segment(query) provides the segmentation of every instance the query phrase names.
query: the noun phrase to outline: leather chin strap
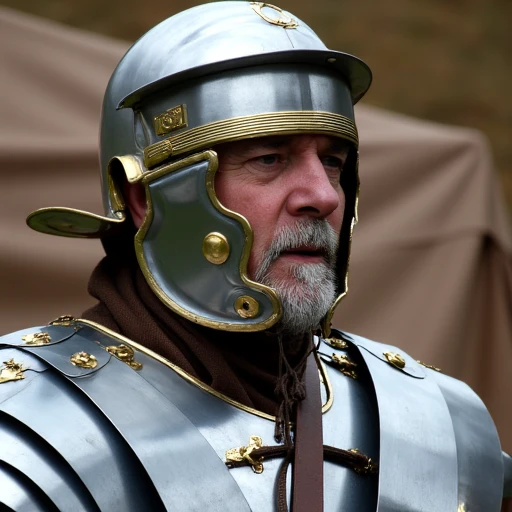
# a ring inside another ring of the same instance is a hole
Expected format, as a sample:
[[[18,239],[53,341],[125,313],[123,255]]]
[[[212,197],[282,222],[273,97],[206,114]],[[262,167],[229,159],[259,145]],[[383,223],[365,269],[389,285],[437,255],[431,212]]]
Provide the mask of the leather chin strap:
[[[295,454],[293,468],[292,508],[293,512],[323,512],[323,445],[322,422],[322,404],[320,390],[320,379],[314,351],[309,355],[306,365],[304,380],[306,391],[306,398],[298,403],[296,420],[295,439]]]

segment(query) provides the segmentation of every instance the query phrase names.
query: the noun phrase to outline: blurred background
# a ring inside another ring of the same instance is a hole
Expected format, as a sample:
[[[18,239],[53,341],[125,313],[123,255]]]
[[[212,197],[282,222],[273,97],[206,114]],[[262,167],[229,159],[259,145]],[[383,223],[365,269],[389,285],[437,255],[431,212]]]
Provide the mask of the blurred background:
[[[512,17],[512,2],[508,0],[351,0],[281,0],[276,3],[307,22],[331,48],[355,54],[367,62],[374,72],[374,84],[363,102],[414,116],[440,122],[471,127],[481,130],[490,140],[496,165],[510,212],[512,212],[512,146],[510,139],[512,132],[512,33],[510,29]],[[69,25],[127,41],[134,41],[156,23],[184,9],[205,2],[186,0],[151,0],[144,2],[116,0],[0,0],[1,5],[61,22]]]

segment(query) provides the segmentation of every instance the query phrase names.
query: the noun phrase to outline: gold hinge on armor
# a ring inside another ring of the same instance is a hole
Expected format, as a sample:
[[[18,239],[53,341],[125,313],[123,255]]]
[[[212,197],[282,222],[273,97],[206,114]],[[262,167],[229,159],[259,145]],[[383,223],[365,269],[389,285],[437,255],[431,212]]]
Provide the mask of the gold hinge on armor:
[[[0,384],[3,383],[12,381],[21,380],[25,378],[24,374],[23,372],[28,368],[24,368],[22,364],[15,362],[12,358],[9,360],[4,362],[4,367],[0,368]]]
[[[103,347],[108,352],[115,357],[132,368],[137,371],[143,368],[143,364],[134,360],[134,350],[130,347],[124,344],[119,345],[114,345]]]
[[[75,324],[75,319],[73,316],[69,315],[63,315],[56,318],[56,319],[49,322],[49,325],[54,326],[71,326]]]
[[[41,346],[47,344],[51,342],[51,337],[49,333],[45,332],[36,332],[30,334],[24,335],[21,339],[28,345],[37,346]]]
[[[342,350],[348,349],[348,345],[346,341],[339,339],[331,337],[327,338],[325,338],[325,341],[334,348]]]
[[[345,375],[354,379],[358,378],[357,371],[356,373],[357,364],[350,360],[348,356],[335,354],[333,353],[331,357],[332,362],[334,363],[339,371]]]
[[[260,474],[263,472],[263,457],[257,458],[251,457],[251,454],[256,450],[262,447],[262,441],[261,437],[255,435],[251,435],[248,446],[244,446],[227,450],[225,455],[228,468],[230,462],[247,462],[255,473]]]

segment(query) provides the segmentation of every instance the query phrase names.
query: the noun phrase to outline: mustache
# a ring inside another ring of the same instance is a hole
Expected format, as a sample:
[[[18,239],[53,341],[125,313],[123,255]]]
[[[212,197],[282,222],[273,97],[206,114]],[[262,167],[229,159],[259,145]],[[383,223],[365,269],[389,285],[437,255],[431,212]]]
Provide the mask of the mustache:
[[[338,250],[339,240],[339,236],[326,219],[310,219],[298,221],[293,226],[284,226],[277,231],[271,244],[267,250],[259,267],[256,273],[256,280],[259,281],[266,276],[272,262],[275,260],[284,252],[307,247],[321,253],[329,267],[334,268]]]

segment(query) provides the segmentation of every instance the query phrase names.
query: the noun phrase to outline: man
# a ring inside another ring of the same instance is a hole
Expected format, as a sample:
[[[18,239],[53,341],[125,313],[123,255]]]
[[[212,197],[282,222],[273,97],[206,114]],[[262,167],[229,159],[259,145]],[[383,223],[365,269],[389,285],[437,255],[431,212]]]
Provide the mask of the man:
[[[65,208],[48,208],[31,213],[27,223],[36,230],[66,236],[101,237],[107,255],[91,276],[90,291],[99,301],[79,319],[63,316],[46,326],[28,329],[2,337],[0,464],[0,501],[10,510],[315,510],[408,511],[499,510],[503,495],[509,495],[512,469],[508,455],[502,454],[494,426],[483,404],[465,385],[420,364],[396,349],[330,328],[333,311],[346,291],[350,240],[357,210],[357,135],[352,108],[370,86],[371,74],[365,63],[349,55],[328,50],[306,24],[277,7],[257,2],[216,2],[185,11],[163,22],[137,41],[116,68],[105,95],[100,142],[105,217]]]

